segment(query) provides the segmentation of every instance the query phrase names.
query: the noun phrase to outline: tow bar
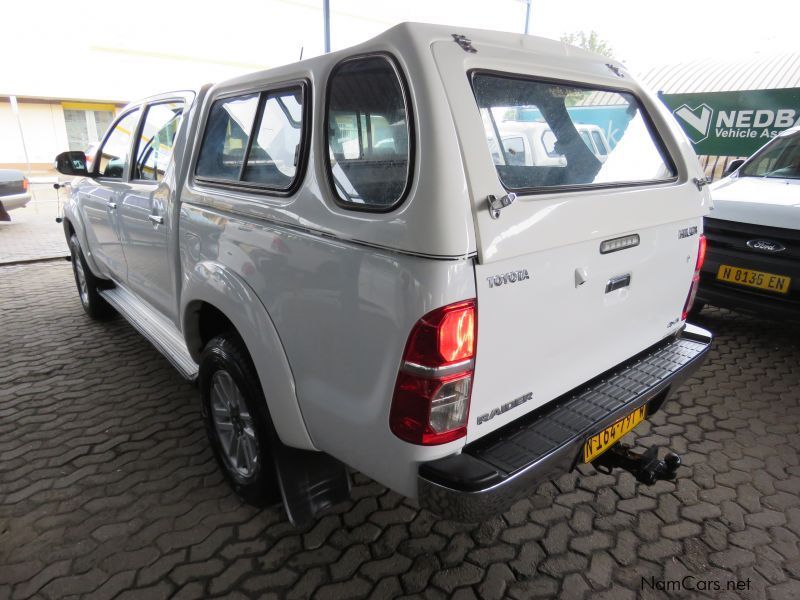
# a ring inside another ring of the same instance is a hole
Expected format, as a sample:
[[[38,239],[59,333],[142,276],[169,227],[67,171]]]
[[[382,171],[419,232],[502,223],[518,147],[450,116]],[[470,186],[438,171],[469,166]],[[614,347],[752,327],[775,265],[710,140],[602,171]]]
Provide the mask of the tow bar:
[[[598,471],[608,474],[615,468],[621,468],[633,474],[638,481],[646,485],[653,485],[659,480],[673,480],[681,463],[681,458],[676,453],[669,451],[662,460],[658,459],[658,446],[653,446],[642,453],[636,452],[629,446],[617,443],[596,459],[592,463]]]

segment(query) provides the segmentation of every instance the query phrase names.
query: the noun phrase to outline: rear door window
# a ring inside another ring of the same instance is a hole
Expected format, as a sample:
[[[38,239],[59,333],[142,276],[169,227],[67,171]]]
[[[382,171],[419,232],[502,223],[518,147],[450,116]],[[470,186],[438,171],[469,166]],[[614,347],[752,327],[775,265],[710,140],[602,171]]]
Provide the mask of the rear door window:
[[[373,55],[347,60],[335,68],[329,79],[326,115],[328,147],[328,173],[338,202],[345,207],[362,210],[383,211],[391,210],[403,200],[410,182],[412,165],[411,116],[404,84],[399,71],[390,58],[384,55]]]
[[[675,167],[638,100],[628,92],[542,81],[520,77],[477,72],[472,78],[474,92],[483,121],[487,140],[500,180],[507,189],[519,191],[566,188],[600,185],[620,185],[669,180],[676,176]],[[511,126],[518,133],[527,126],[533,128],[549,127],[541,137],[548,156],[565,158],[557,163],[538,164],[534,161],[520,162],[513,146],[509,147],[503,129]],[[615,135],[607,148],[600,139],[595,150],[588,128],[602,127],[603,123],[591,123],[592,115],[601,115],[604,120],[611,119]],[[498,153],[490,140],[501,140]]]

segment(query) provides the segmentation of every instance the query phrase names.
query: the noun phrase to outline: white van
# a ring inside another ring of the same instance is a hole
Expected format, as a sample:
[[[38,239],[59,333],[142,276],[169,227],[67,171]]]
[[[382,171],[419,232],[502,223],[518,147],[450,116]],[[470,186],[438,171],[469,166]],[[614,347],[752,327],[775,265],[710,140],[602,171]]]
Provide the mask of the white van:
[[[129,104],[106,134],[90,171],[81,152],[58,156],[59,171],[75,176],[64,220],[81,301],[89,316],[104,317],[112,306],[154,343],[186,377],[197,381],[211,445],[228,480],[245,499],[260,505],[281,497],[293,522],[304,522],[349,494],[349,466],[447,517],[473,521],[502,510],[542,482],[586,462],[629,469],[644,483],[675,475],[678,457],[634,456],[617,443],[621,436],[660,408],[667,396],[703,360],[711,335],[685,322],[701,264],[702,222],[709,200],[696,157],[672,118],[618,63],[556,42],[522,35],[404,23],[359,46],[195,90],[168,93]],[[487,138],[497,133],[481,114],[524,106],[539,108],[565,160],[555,164],[495,162]],[[570,114],[571,96],[606,91],[629,115],[605,161],[587,146]]]

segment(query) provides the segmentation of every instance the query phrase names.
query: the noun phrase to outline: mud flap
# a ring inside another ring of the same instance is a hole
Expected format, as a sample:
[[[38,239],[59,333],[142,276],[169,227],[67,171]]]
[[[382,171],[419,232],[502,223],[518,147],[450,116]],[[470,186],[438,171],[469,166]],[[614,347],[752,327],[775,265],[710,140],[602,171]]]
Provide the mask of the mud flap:
[[[0,221],[11,221],[10,216],[6,210],[5,209],[2,202],[0,200]]]
[[[326,453],[302,450],[289,447],[276,440],[273,445],[274,449],[275,469],[285,509],[290,522],[297,527],[302,527],[314,521],[320,513],[341,502],[349,500],[351,487],[349,474],[344,464]]]

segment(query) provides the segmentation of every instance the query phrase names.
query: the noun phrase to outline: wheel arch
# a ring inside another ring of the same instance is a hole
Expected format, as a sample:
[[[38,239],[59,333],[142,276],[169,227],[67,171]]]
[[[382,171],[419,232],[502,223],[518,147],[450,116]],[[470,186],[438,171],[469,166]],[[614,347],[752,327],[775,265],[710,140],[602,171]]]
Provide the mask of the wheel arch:
[[[88,241],[83,223],[81,219],[76,205],[72,200],[64,204],[64,212],[62,222],[66,240],[68,244],[72,235],[75,235],[83,252],[85,260],[91,271],[97,278],[103,278],[102,273],[94,259],[94,255],[90,251]]]
[[[309,436],[298,402],[293,374],[277,330],[264,305],[243,279],[222,265],[211,261],[204,261],[195,264],[190,272],[185,273],[181,301],[180,320],[187,347],[194,360],[199,362],[200,354],[209,339],[232,327],[242,339],[256,369],[275,428],[282,442],[288,446],[308,450],[316,450]]]

